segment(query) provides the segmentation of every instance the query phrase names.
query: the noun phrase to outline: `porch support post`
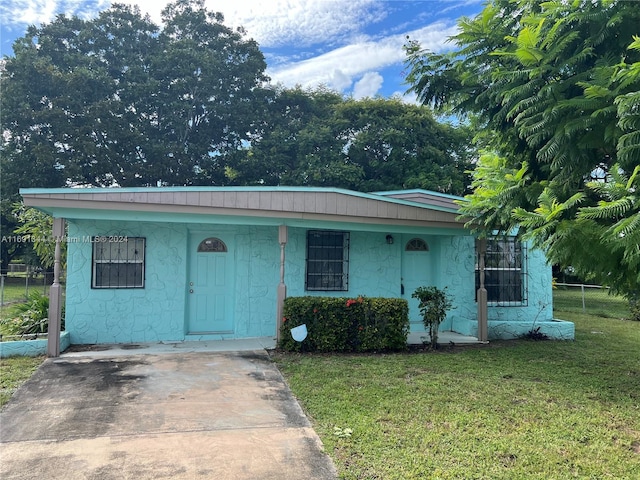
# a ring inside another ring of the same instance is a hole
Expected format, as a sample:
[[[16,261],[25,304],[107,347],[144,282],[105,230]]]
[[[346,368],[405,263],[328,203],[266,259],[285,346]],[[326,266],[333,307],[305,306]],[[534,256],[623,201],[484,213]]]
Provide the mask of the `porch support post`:
[[[478,239],[478,248],[479,284],[479,288],[477,292],[478,324],[478,340],[485,342],[488,341],[488,298],[487,291],[485,287],[485,266],[486,244],[486,239]]]
[[[288,227],[285,225],[279,225],[279,232],[280,256],[280,282],[277,289],[277,307],[276,330],[276,339],[278,343],[281,338],[281,328],[283,316],[284,301],[286,297],[286,285],[284,280],[285,272],[285,247],[288,240]]]
[[[53,283],[50,288],[49,295],[48,327],[47,346],[47,355],[50,357],[58,357],[60,354],[61,313],[61,290],[60,279],[61,257],[61,243],[63,239],[65,228],[65,220],[62,218],[54,218],[53,225],[53,236],[55,240],[54,267],[54,272]]]

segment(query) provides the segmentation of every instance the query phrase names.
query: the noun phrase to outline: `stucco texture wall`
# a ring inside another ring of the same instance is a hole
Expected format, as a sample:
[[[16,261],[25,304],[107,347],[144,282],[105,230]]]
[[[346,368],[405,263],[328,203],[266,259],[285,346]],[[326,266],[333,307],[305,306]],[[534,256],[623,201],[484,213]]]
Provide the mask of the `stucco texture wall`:
[[[441,330],[451,330],[468,335],[477,335],[477,304],[475,300],[475,240],[471,237],[449,237],[442,240],[442,258],[443,266],[440,286],[446,286],[454,299],[455,308],[449,314],[446,321],[442,324]],[[513,325],[512,331],[522,334],[529,330],[535,322],[550,322],[553,318],[552,295],[552,272],[543,252],[529,247],[527,251],[527,257],[525,274],[526,278],[528,299],[525,305],[514,305],[500,306],[489,304],[488,310],[489,332],[489,339],[504,338],[504,329]]]
[[[186,262],[185,256],[186,228],[171,224],[137,222],[114,222],[79,220],[69,222],[69,238],[74,240],[68,246],[66,309],[66,328],[71,334],[71,344],[155,342],[166,340],[178,340],[184,338],[184,306]],[[92,243],[87,239],[96,235],[116,235],[146,238],[145,277],[145,287],[133,289],[91,289],[92,261]]]
[[[116,343],[131,343],[253,337],[275,335],[276,291],[279,280],[280,253],[277,227],[262,226],[188,225],[175,223],[82,221],[69,221],[69,237],[81,240],[68,245],[66,323],[73,344]],[[188,237],[195,229],[200,236],[224,236],[229,239],[232,270],[231,280],[232,284],[233,333],[220,335],[189,335],[186,319],[189,269]],[[92,245],[87,239],[96,235],[118,235],[146,237],[145,272],[145,287],[140,289],[91,289]]]
[[[306,242],[307,230],[300,228],[290,228],[288,243],[286,247],[286,261],[285,280],[288,296],[322,296],[355,297],[359,295],[365,295],[371,297],[400,297],[401,267],[400,260],[401,246],[395,243],[391,245],[387,244],[384,233],[360,232],[354,231],[350,232],[349,267],[349,286],[348,291],[305,291],[306,257]]]
[[[445,287],[453,302],[453,309],[448,313],[447,318],[441,325],[441,330],[447,330],[460,331],[468,328],[469,321],[477,321],[477,307],[475,301],[475,241],[473,237],[465,236],[449,236],[441,238],[440,249],[441,267],[438,271],[438,281],[436,285],[441,288]],[[460,333],[467,333],[465,330]]]
[[[121,222],[94,220],[69,220],[69,238],[77,240],[68,243],[66,322],[72,344],[131,343],[270,336],[275,335],[277,288],[280,278],[280,251],[277,226],[213,225],[149,222]],[[321,295],[352,297],[363,295],[374,297],[400,297],[412,302],[411,293],[416,286],[433,285],[447,289],[455,304],[440,329],[471,335],[477,334],[477,306],[475,300],[475,261],[474,238],[466,236],[396,234],[392,245],[387,242],[385,232],[350,232],[349,290],[333,292],[305,292],[306,229],[290,227],[285,252],[286,261],[285,278],[288,296]],[[188,289],[190,234],[204,236],[223,236],[230,243],[232,295],[233,332],[217,335],[188,335]],[[96,235],[119,235],[146,237],[146,258],[145,287],[137,289],[91,289],[92,245],[88,239]],[[551,320],[551,270],[540,251],[528,250],[528,306],[489,307],[489,321],[497,324]],[[408,256],[403,252],[406,242],[417,235],[429,244],[429,251],[417,256]],[[402,291],[410,265],[415,267],[417,261],[420,267],[411,272],[413,283]],[[411,330],[425,331],[417,318]]]
[[[278,227],[252,226],[240,226],[235,228],[235,338],[270,336],[276,334],[276,310],[277,288],[280,278],[280,247],[278,241]]]

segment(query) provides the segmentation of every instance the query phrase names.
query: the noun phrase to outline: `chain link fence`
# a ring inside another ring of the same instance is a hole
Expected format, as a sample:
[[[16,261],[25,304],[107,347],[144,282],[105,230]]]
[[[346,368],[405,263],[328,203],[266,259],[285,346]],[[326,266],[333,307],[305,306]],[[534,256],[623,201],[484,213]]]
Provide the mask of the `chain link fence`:
[[[0,342],[19,340],[31,340],[46,338],[48,324],[47,317],[49,300],[48,295],[53,279],[53,272],[20,264],[10,264],[11,268],[5,271],[0,272]]]
[[[555,283],[553,293],[554,312],[558,312],[563,311],[581,313],[586,313],[599,316],[611,318],[630,318],[630,311],[628,301],[620,296],[610,294],[609,288],[595,285],[579,284]]]
[[[49,288],[53,281],[53,271],[48,271],[25,265],[15,265],[11,264],[9,270],[4,270],[0,272],[0,306],[2,307],[26,301],[31,293],[35,291],[44,295],[48,294]]]

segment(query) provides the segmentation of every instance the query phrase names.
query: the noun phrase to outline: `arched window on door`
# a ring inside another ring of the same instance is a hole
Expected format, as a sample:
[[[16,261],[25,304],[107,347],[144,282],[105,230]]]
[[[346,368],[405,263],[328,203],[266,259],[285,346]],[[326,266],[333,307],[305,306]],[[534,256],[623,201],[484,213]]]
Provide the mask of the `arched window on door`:
[[[428,245],[423,239],[419,238],[413,238],[407,242],[405,249],[407,251],[429,251],[429,249]]]
[[[204,240],[198,245],[197,252],[214,253],[222,253],[227,252],[227,246],[223,241],[218,238],[211,237]]]

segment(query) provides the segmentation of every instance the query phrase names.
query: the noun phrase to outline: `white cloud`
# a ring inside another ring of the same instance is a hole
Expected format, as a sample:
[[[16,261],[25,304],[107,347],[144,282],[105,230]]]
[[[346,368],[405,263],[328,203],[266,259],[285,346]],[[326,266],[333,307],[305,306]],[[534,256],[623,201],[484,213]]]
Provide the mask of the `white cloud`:
[[[0,22],[4,25],[38,25],[54,20],[57,14],[76,15],[82,18],[89,18],[95,16],[100,11],[109,8],[111,1],[107,0],[20,0],[3,0],[0,10]]]
[[[49,20],[53,16],[56,6],[55,2],[48,2],[45,0],[30,0],[23,3],[15,0],[4,1],[0,7],[0,23],[7,26],[11,23],[16,23],[25,25],[32,24],[37,24]]]
[[[353,91],[353,96],[355,99],[372,98],[378,93],[384,81],[384,77],[377,72],[367,72],[362,77],[362,78],[355,83]]]
[[[382,88],[384,70],[392,68],[402,71],[405,55],[402,48],[408,36],[430,50],[439,51],[446,49],[445,39],[458,31],[452,21],[433,23],[422,28],[410,31],[401,31],[401,25],[394,25],[387,31],[394,31],[393,35],[384,36],[381,30],[376,36],[364,34],[366,26],[381,24],[387,13],[385,9],[393,8],[394,1],[367,0],[237,0],[204,0],[208,10],[223,12],[226,25],[231,27],[244,26],[249,37],[257,40],[268,59],[268,73],[275,82],[290,87],[298,85],[309,87],[324,85],[341,92],[354,88],[353,95],[358,97],[373,96]],[[3,0],[0,9],[0,23],[7,29],[52,21],[58,13],[74,14],[88,18],[109,7],[112,0]],[[161,11],[170,0],[117,0],[123,3],[138,6],[143,14],[148,13],[154,22],[160,23]]]
[[[212,10],[221,11],[225,16],[225,24],[232,27],[243,26],[251,37],[264,47],[276,47],[284,45],[295,45],[299,48],[348,38],[357,34],[364,25],[374,22],[384,16],[384,3],[377,0],[258,0],[244,0],[235,4],[225,0],[207,0],[206,6]]]
[[[276,47],[295,44],[297,48],[344,39],[357,34],[363,26],[384,17],[384,2],[377,0],[246,0],[239,1],[219,0],[205,0],[205,7],[210,10],[223,13],[226,25],[232,28],[243,26],[249,37],[255,39],[263,47]],[[143,13],[148,13],[154,22],[160,23],[162,10],[170,0],[118,0],[122,3],[139,6]]]
[[[384,38],[378,41],[369,41],[351,44],[313,58],[290,64],[269,69],[268,73],[275,83],[280,83],[288,87],[299,85],[306,87],[312,87],[322,84],[334,89],[341,91],[345,89],[344,85],[351,85],[355,78],[359,77],[370,71],[378,71],[389,66],[396,65],[400,66],[405,60],[405,54],[402,48],[407,36],[420,42],[423,47],[435,51],[443,50],[448,37],[457,31],[457,26],[438,22],[417,30]],[[334,72],[338,69],[342,73],[339,83],[331,81],[335,78]],[[350,81],[346,82],[344,76],[348,77]]]

